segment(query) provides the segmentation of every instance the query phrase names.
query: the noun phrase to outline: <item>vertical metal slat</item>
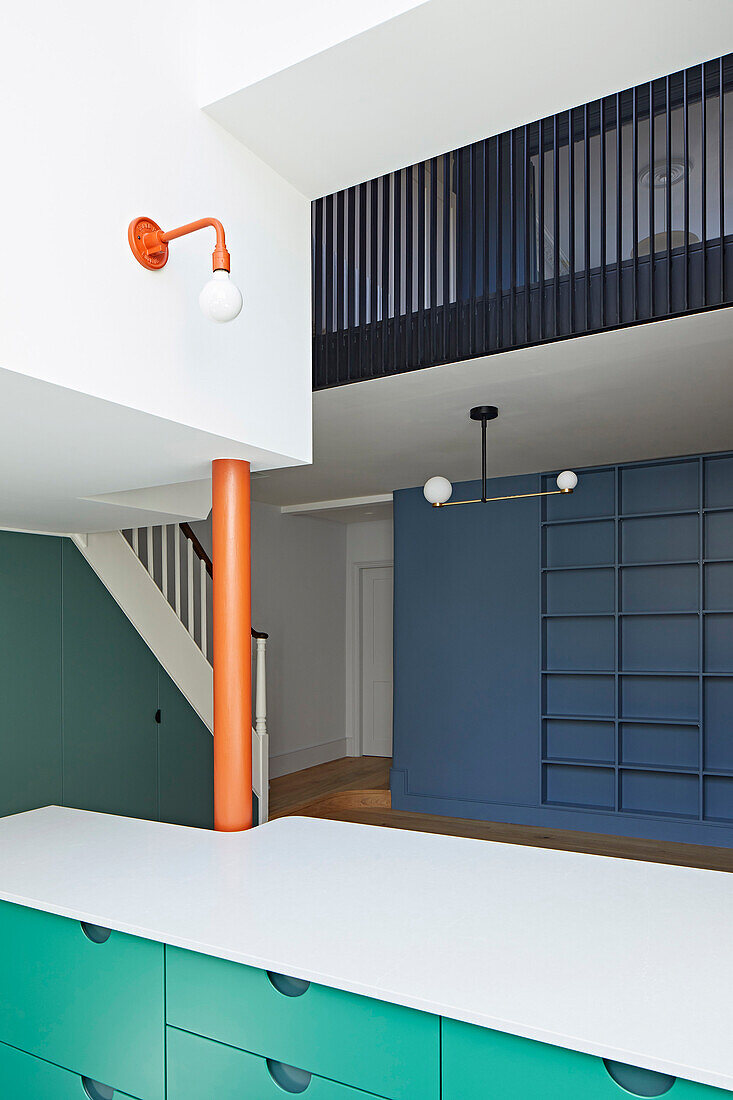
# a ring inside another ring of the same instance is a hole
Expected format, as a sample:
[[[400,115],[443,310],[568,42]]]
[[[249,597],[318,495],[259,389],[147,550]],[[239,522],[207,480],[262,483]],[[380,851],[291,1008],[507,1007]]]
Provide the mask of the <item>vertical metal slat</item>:
[[[553,288],[554,310],[554,335],[558,337],[560,328],[559,321],[560,272],[560,216],[559,193],[559,152],[558,133],[559,117],[556,113],[553,117],[553,251]]]
[[[386,175],[381,178],[382,196],[382,253],[381,334],[381,373],[386,375],[388,366],[387,353],[389,324],[390,270],[390,175]]]
[[[425,181],[425,161],[418,164],[418,176],[417,180],[418,194],[417,219],[417,334],[417,366],[421,366],[423,362],[425,301],[426,294],[425,279],[425,245],[426,227],[425,214],[426,210]]]
[[[400,360],[401,328],[401,318],[402,310],[401,301],[402,269],[404,258],[402,247],[402,170],[395,172],[393,176],[394,204],[393,261],[394,301],[393,338],[392,370],[397,372]]]
[[[584,173],[584,254],[585,316],[585,329],[589,331],[592,327],[591,306],[591,244],[590,237],[591,215],[591,179],[589,104],[585,104],[583,114]]]
[[[606,157],[606,102],[604,97],[600,102],[600,225],[600,327],[606,327],[606,277],[607,255],[606,239],[607,231],[607,185],[606,174],[607,170]]]
[[[623,238],[622,234],[623,218],[622,147],[622,129],[621,94],[617,93],[615,102],[616,112],[616,255],[616,323],[620,325],[622,318],[622,250]]]
[[[451,206],[450,198],[451,194],[451,158],[450,154],[444,154],[443,159],[443,279],[443,359],[447,360],[450,355],[449,344],[450,322],[449,313],[451,296],[450,291],[451,228],[450,222]]]
[[[649,317],[655,317],[655,190],[654,181],[655,159],[654,88],[654,83],[650,81],[649,86]]]
[[[724,137],[725,132],[724,119],[724,60],[721,56],[719,60],[719,198],[720,277],[720,302],[722,303],[726,300],[725,291],[725,168]]]
[[[575,174],[574,125],[574,113],[571,108],[568,113],[569,137],[568,141],[569,159],[569,186],[568,193],[569,215],[569,250],[570,284],[569,290],[570,304],[570,333],[575,332],[575,296],[576,280],[575,271],[576,267],[575,256],[575,191],[576,187]]]
[[[638,319],[639,313],[638,282],[638,151],[638,88],[634,87],[633,92],[632,115],[632,201],[633,205],[632,216],[633,270],[633,320]]]

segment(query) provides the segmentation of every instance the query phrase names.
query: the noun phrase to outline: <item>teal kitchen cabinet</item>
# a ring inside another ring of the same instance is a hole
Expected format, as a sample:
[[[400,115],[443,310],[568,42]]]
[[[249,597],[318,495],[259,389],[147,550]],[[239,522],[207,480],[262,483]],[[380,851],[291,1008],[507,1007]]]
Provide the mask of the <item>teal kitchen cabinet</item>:
[[[300,982],[240,964],[174,948],[166,948],[167,1018],[170,1025],[392,1100],[439,1100],[440,1018],[422,1012],[316,984]]]
[[[161,944],[116,932],[106,933],[64,917],[4,902],[0,906],[0,1041],[143,1100],[164,1100],[164,950]],[[5,1091],[2,1095],[25,1100],[24,1094]],[[56,1100],[54,1092],[47,1093],[47,1100]]]
[[[113,1095],[115,1100],[143,1100],[117,1090],[113,1091],[103,1083],[71,1072],[8,1046],[0,1043],[0,1081],[3,1096],[15,1100],[88,1100],[109,1100]]]
[[[559,1047],[480,1027],[445,1019],[443,1025],[442,1068],[442,1100],[528,1100],[622,1100],[629,1097],[667,1097],[671,1100],[731,1100],[731,1092],[663,1074],[639,1069]]]
[[[342,1084],[314,1076],[297,1068],[244,1052],[194,1035],[168,1028],[167,1048],[168,1054],[168,1100],[245,1100],[283,1100],[286,1095],[303,1093],[307,1100],[368,1100],[367,1094]]]

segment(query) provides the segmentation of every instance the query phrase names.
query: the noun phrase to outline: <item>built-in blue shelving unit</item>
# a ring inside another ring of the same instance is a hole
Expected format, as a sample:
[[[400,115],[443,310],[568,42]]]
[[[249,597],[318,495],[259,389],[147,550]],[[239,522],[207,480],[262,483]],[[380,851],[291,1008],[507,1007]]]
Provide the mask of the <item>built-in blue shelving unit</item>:
[[[580,488],[572,497],[545,497],[541,517],[541,798],[545,806],[733,824],[733,454],[599,468],[583,475]],[[545,475],[543,488],[554,488],[554,475]]]

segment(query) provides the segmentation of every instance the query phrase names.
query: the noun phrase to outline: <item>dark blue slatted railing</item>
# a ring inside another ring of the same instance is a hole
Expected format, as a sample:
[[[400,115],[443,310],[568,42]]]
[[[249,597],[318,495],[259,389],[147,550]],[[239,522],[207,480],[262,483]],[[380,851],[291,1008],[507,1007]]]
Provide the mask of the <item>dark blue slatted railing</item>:
[[[313,384],[318,389],[732,303],[733,238],[725,230],[733,224],[733,54],[541,120],[321,199],[313,203]]]

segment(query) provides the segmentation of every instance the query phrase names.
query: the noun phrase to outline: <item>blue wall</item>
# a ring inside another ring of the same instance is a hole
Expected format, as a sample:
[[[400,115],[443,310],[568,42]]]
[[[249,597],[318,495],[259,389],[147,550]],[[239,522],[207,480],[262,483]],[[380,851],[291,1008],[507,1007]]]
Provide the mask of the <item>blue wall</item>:
[[[602,468],[583,472],[579,489],[572,495],[440,510],[429,507],[419,488],[395,493],[395,688],[393,804],[397,809],[733,846],[733,456],[722,455]],[[554,475],[531,475],[491,481],[489,496],[554,488]],[[455,486],[454,500],[477,496],[477,482]]]

